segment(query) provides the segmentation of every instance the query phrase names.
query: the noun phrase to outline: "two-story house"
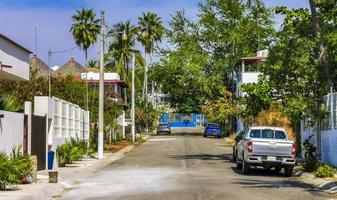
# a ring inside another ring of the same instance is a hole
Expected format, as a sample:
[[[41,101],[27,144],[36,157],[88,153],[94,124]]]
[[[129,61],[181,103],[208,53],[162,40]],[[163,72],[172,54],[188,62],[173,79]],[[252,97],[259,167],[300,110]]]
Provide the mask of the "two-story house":
[[[104,96],[113,100],[117,102],[123,103],[125,99],[126,94],[124,88],[128,87],[126,83],[122,80],[121,81],[120,77],[118,73],[104,73],[104,85],[105,87],[104,92]],[[100,73],[91,71],[87,72],[89,73],[82,73],[81,75],[81,79],[85,81],[87,81],[90,86],[97,86],[98,88],[99,83]]]
[[[10,39],[2,34],[0,34],[0,80],[16,81],[20,81],[29,80],[29,61],[30,55],[32,52],[21,45]]]
[[[262,50],[264,51],[259,51],[256,56],[249,57],[245,57],[241,58],[236,62],[235,67],[234,77],[235,83],[235,93],[236,97],[243,97],[245,94],[240,90],[241,85],[249,83],[256,83],[261,73],[257,70],[257,65],[262,62],[266,61],[266,60],[268,56],[268,51],[266,50]],[[236,121],[236,131],[240,131],[244,130],[244,127],[243,122],[241,118],[237,118]]]

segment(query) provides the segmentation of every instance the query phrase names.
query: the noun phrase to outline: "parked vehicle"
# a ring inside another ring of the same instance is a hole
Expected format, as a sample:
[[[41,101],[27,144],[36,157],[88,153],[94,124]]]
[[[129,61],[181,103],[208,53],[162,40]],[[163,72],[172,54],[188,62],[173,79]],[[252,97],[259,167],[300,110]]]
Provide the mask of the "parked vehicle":
[[[208,123],[206,127],[205,126],[204,137],[211,136],[221,137],[222,133],[222,131],[219,124],[217,123]]]
[[[233,146],[233,152],[232,156],[233,162],[236,162],[236,154],[237,150],[236,152],[238,142],[241,140],[245,133],[246,132],[242,131],[235,137],[235,142]]]
[[[283,128],[273,127],[251,126],[243,136],[238,142],[236,146],[236,150],[235,154],[237,166],[237,168],[241,168],[243,174],[248,174],[250,171],[250,166],[261,166],[267,169],[273,168],[278,172],[284,167],[286,176],[292,176],[294,167],[296,160],[295,156],[296,154],[296,148],[294,143],[288,139],[286,132]]]
[[[167,123],[162,123],[158,125],[157,132],[158,135],[162,133],[167,134],[171,134],[171,129],[169,124]]]

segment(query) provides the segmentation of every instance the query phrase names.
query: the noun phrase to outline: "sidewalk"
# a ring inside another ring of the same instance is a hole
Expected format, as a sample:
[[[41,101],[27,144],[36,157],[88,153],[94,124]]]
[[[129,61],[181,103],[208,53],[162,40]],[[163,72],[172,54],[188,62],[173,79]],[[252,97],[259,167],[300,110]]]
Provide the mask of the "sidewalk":
[[[84,159],[66,167],[59,168],[57,169],[59,178],[57,183],[53,184],[48,182],[48,170],[38,172],[38,181],[39,182],[25,185],[18,185],[16,189],[8,191],[0,191],[0,200],[22,200],[33,199],[39,200],[56,199],[61,196],[65,191],[70,190],[75,187],[79,183],[79,179],[84,177],[89,176],[98,171],[104,168],[115,161],[122,158],[129,152],[134,148],[134,144],[126,147],[115,153],[105,153],[103,160],[88,158]]]
[[[295,168],[294,175],[293,179],[297,181],[309,184],[322,191],[332,194],[336,194],[337,192],[337,175],[334,176],[336,177],[326,178],[317,178],[312,174],[304,171],[298,168]]]

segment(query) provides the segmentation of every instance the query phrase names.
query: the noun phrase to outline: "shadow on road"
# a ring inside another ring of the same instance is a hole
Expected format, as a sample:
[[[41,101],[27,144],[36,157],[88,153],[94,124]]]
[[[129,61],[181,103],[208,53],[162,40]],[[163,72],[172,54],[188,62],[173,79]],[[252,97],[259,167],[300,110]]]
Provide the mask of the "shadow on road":
[[[237,179],[239,180],[232,183],[240,185],[244,188],[258,188],[262,189],[263,188],[267,189],[278,188],[299,188],[305,191],[309,192],[315,196],[319,197],[323,197],[327,196],[327,194],[311,185],[293,180],[290,179],[282,181],[278,180],[260,180],[254,179],[252,176],[246,175],[245,174],[244,178]]]
[[[247,175],[243,175],[240,169],[235,168],[237,167],[232,167],[232,169],[235,173],[240,175],[243,176],[247,177],[252,176],[267,176],[280,177],[284,177],[284,173],[280,172],[276,172],[273,170],[268,170],[261,168],[259,168],[251,167],[250,173]]]
[[[171,156],[169,157],[174,159],[181,160],[219,160],[230,161],[232,159],[232,155],[230,154],[220,154],[216,155],[206,154],[194,154],[190,155],[181,155]]]

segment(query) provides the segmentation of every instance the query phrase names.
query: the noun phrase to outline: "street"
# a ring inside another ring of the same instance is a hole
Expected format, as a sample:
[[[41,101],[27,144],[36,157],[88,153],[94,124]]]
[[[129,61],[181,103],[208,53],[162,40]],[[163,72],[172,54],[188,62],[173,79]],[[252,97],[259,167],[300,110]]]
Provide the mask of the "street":
[[[136,148],[126,156],[93,175],[80,180],[77,187],[64,193],[60,199],[83,199],[87,200],[102,199],[124,199],[128,200],[135,199],[142,199],[146,200],[155,199],[189,200],[200,199],[251,199],[249,200],[299,199],[307,200],[314,199],[332,199],[334,197],[318,191],[308,185],[296,182],[291,178],[284,177],[283,173],[277,174],[258,169],[252,170],[251,174],[247,176],[243,175],[235,169],[235,164],[231,162],[231,158],[232,150],[230,145],[226,145],[223,139],[209,138],[204,138],[197,132],[176,129],[174,133],[170,136],[152,136],[147,142]]]

